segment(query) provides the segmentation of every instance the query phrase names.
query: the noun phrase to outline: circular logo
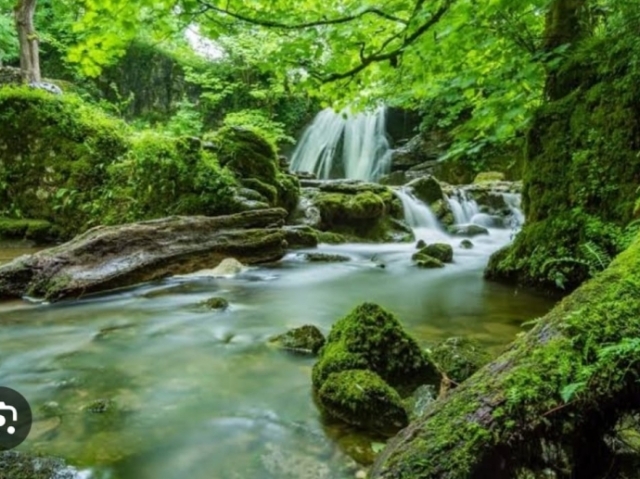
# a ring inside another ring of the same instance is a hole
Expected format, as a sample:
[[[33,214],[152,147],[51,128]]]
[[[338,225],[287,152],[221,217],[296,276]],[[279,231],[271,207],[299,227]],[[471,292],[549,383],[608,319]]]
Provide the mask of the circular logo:
[[[21,444],[27,437],[30,431],[32,424],[32,414],[31,409],[26,399],[19,392],[7,387],[0,387],[0,451],[2,451],[14,448]]]

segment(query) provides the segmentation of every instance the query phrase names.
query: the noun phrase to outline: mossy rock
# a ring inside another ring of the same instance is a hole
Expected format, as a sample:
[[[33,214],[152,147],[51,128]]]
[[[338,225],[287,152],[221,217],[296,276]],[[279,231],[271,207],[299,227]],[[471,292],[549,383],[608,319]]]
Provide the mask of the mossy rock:
[[[335,244],[342,244],[352,242],[358,242],[359,238],[349,235],[328,231],[317,231],[318,243]]]
[[[330,374],[323,383],[317,392],[317,399],[326,415],[352,425],[381,434],[391,435],[408,425],[408,417],[399,394],[374,372],[365,370],[348,370]]]
[[[420,239],[416,244],[416,249],[420,250],[427,246],[426,242],[424,240]]]
[[[274,337],[269,340],[270,343],[282,349],[298,353],[316,355],[325,343],[325,337],[317,327],[310,325],[306,325],[301,327],[293,329],[283,334]]]
[[[225,311],[229,306],[229,302],[225,298],[219,297],[212,297],[202,302],[201,305],[206,308],[212,310]]]
[[[288,246],[290,248],[312,248],[317,246],[319,242],[318,232],[312,228],[306,225],[300,225],[298,226],[286,226],[283,228]]]
[[[11,451],[2,451],[0,454],[0,479],[76,479],[82,476],[81,472],[68,465],[61,459],[28,454],[23,452]]]
[[[352,220],[361,220],[376,219],[382,217],[385,213],[385,206],[384,202],[380,196],[370,191],[353,194],[355,195],[338,193],[320,193],[316,198],[315,204],[320,210],[323,222],[329,225],[336,223]]]
[[[449,244],[443,243],[433,243],[425,246],[419,251],[413,255],[412,259],[417,261],[426,256],[434,258],[444,263],[449,263],[453,261],[453,248]]]
[[[407,395],[419,385],[429,383],[438,383],[440,378],[436,368],[424,354],[414,339],[406,333],[395,316],[378,305],[371,303],[363,303],[355,308],[347,315],[334,324],[318,361],[314,366],[312,378],[315,390],[319,390],[330,374],[350,369],[366,369],[374,372],[403,395]]]
[[[491,358],[487,351],[476,342],[467,338],[453,337],[444,341],[431,350],[430,356],[434,363],[438,365],[446,374],[449,378],[458,383],[462,382],[468,378],[484,365],[489,362]]]
[[[496,182],[505,180],[505,174],[501,172],[492,171],[488,172],[484,172],[480,173],[476,176],[474,180],[474,184],[478,184],[490,182]]]
[[[419,255],[414,255],[413,259],[416,266],[425,269],[429,269],[444,268],[445,264],[441,261],[428,255],[424,254],[417,254]]]
[[[459,246],[463,249],[472,249],[474,246],[473,242],[468,239],[463,239],[465,240],[462,240]]]
[[[431,205],[439,201],[444,199],[444,194],[441,186],[435,177],[428,175],[417,179],[416,179],[407,184],[406,186],[417,199],[428,205]]]
[[[66,236],[72,236],[91,220],[90,209],[80,207],[90,204],[100,196],[108,166],[124,155],[129,147],[128,128],[124,122],[108,117],[99,109],[86,103],[76,95],[52,95],[44,91],[25,87],[2,87],[0,91],[0,183],[0,215],[11,216],[17,210],[25,217],[45,220],[59,227]]]

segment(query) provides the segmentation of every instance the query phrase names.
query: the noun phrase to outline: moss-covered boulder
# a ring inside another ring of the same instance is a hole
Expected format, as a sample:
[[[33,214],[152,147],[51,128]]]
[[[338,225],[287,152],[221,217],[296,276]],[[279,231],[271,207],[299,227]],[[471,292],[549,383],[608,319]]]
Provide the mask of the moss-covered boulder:
[[[316,327],[311,325],[306,325],[301,327],[293,329],[283,334],[273,337],[269,340],[270,344],[282,349],[298,353],[309,354],[316,355],[325,343],[325,338],[321,331]]]
[[[0,91],[0,216],[15,217],[16,211],[23,217],[44,220],[58,226],[67,237],[76,233],[91,220],[91,204],[99,198],[108,166],[125,154],[129,147],[128,130],[124,122],[109,117],[100,110],[87,104],[74,95],[52,95],[44,91],[22,87],[2,87]]]
[[[501,172],[493,171],[487,172],[482,172],[477,175],[474,180],[474,184],[478,184],[490,182],[496,182],[505,180],[505,174]]]
[[[298,221],[307,222],[310,216],[314,216],[314,226],[322,231],[333,233],[361,241],[404,241],[413,239],[411,230],[399,221],[402,216],[402,206],[391,189],[381,185],[351,180],[333,180],[327,181],[305,180],[303,192],[304,198],[300,205],[303,210],[298,212]]]
[[[230,170],[243,185],[258,192],[266,198],[271,206],[277,206],[285,208],[289,212],[293,212],[298,204],[300,189],[298,177],[289,174],[282,169],[275,147],[267,140],[254,130],[236,127],[223,127],[212,137],[220,164]]]
[[[306,225],[295,225],[293,226],[285,226],[283,229],[287,243],[289,248],[312,248],[317,246],[319,241],[318,232],[312,228]]]
[[[427,383],[437,383],[440,378],[437,370],[420,348],[415,340],[404,331],[399,321],[394,315],[374,303],[363,303],[333,325],[326,344],[322,350],[318,362],[314,365],[312,378],[315,390],[319,390],[327,378],[332,373],[353,369],[364,369],[374,372],[402,395],[408,394],[419,385]]]
[[[472,249],[474,246],[473,242],[468,239],[463,239],[465,240],[462,240],[459,246],[463,249]]]
[[[326,415],[352,425],[374,432],[387,435],[392,435],[408,424],[408,417],[399,394],[374,372],[366,370],[347,370],[330,374],[317,391],[317,399]]]
[[[467,338],[457,337],[452,337],[444,341],[431,350],[429,354],[432,360],[449,378],[458,383],[463,382],[491,359],[490,355],[477,342]]]
[[[434,244],[427,245],[422,248],[416,253],[413,255],[412,260],[417,261],[423,257],[428,256],[439,260],[444,263],[449,263],[453,261],[453,249],[450,244],[442,243],[432,243]]]

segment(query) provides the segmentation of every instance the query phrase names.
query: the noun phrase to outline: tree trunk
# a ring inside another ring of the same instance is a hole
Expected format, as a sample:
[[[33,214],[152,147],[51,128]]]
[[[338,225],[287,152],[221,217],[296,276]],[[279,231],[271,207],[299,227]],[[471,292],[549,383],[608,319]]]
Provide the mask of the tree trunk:
[[[555,59],[553,53],[556,49],[565,45],[574,46],[585,34],[580,15],[589,0],[553,0],[547,12],[544,42],[544,50],[551,55],[551,60]],[[561,67],[553,66],[548,69],[545,89],[548,99],[553,101],[561,98],[572,91],[575,85],[571,78],[564,82],[561,77]],[[564,75],[572,77],[573,71]]]
[[[608,269],[578,289],[537,322],[534,328],[516,341],[507,351],[441,400],[436,401],[423,417],[399,433],[380,455],[372,470],[371,479],[463,479],[537,477],[536,473],[550,468],[557,477],[586,479],[605,476],[611,462],[603,438],[622,414],[640,407],[640,267],[640,237],[632,246],[615,260]]]
[[[39,55],[39,40],[34,25],[34,16],[37,0],[19,0],[15,10],[15,22],[18,35],[20,50],[20,66],[24,77],[27,82],[41,82],[41,77]]]

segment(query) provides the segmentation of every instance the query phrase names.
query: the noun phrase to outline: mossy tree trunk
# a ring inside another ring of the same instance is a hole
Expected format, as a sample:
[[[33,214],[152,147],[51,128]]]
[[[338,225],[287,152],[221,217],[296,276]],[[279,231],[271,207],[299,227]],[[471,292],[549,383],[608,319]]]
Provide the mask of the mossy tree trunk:
[[[640,408],[640,339],[640,238],[616,259],[607,270],[578,289],[537,322],[534,328],[515,342],[507,351],[444,398],[437,401],[423,417],[399,433],[378,458],[371,475],[371,479],[443,479],[540,477],[535,474],[550,467],[558,478],[578,477],[582,479],[602,477],[611,464],[603,438],[622,413]]]
[[[34,24],[34,16],[37,4],[37,0],[18,0],[15,10],[15,21],[20,48],[20,67],[27,82],[37,82],[41,81],[41,77],[39,55],[39,41]]]
[[[554,57],[553,52],[560,47],[567,45],[574,45],[580,40],[584,33],[584,30],[580,15],[586,7],[588,0],[553,0],[548,11],[546,21],[544,44],[545,51],[551,55],[552,60]],[[571,92],[567,88],[563,88],[564,83],[557,78],[560,70],[557,66],[550,66],[547,72],[547,77],[545,89],[547,96],[550,100],[556,100]]]

